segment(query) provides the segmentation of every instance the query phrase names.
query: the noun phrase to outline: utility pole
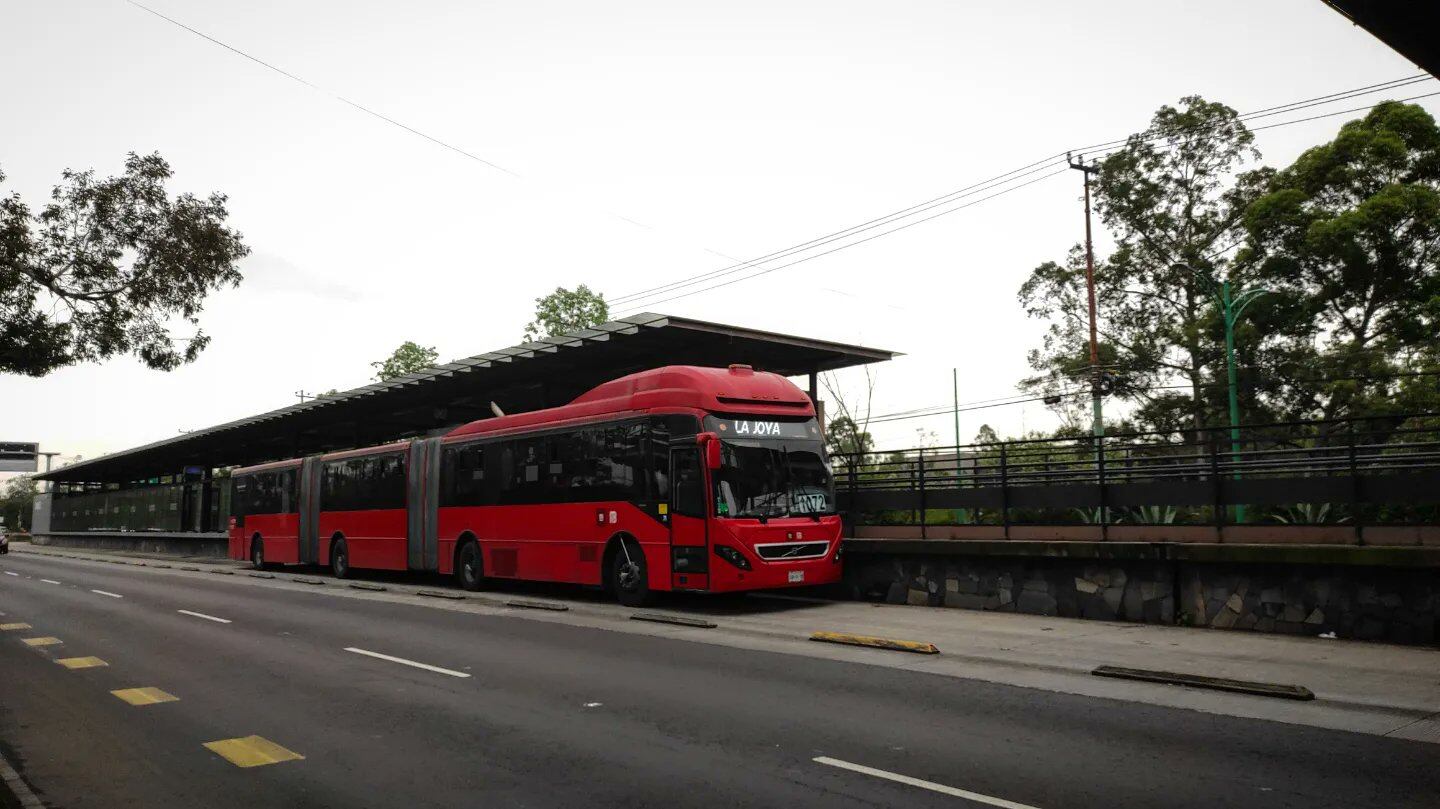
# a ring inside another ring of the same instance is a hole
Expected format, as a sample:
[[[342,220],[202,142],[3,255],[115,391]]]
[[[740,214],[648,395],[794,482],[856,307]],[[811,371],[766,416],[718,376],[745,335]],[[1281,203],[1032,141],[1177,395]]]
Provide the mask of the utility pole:
[[[958,470],[959,452],[959,448],[961,444],[959,420],[958,383],[958,368],[952,368],[952,388],[953,404],[954,426],[954,435],[956,451],[957,468]]]
[[[1088,304],[1089,349],[1093,413],[1093,433],[1097,441],[1097,454],[1100,450],[1098,440],[1104,437],[1102,401],[1102,372],[1099,361],[1098,350],[1096,297],[1095,289],[1090,196],[1090,175],[1099,171],[1098,167],[1084,164],[1083,155],[1078,159],[1071,159],[1067,152],[1067,161],[1070,168],[1081,171],[1084,179],[1086,277]]]
[[[314,394],[304,391],[303,388],[295,392],[295,394],[303,405],[307,398],[315,398]]]

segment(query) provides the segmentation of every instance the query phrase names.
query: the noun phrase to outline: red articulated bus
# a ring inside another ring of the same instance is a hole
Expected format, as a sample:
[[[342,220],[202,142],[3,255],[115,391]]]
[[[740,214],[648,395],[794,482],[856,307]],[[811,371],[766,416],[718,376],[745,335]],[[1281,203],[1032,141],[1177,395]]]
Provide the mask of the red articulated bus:
[[[728,368],[673,366],[642,372],[605,383],[561,407],[472,422],[441,436],[235,469],[228,554],[260,567],[274,563],[326,564],[342,579],[354,568],[437,571],[453,575],[464,589],[478,590],[491,578],[602,585],[629,606],[641,604],[654,591],[723,592],[831,583],[839,580],[841,523],[814,405],[800,389],[781,376],[734,364]]]

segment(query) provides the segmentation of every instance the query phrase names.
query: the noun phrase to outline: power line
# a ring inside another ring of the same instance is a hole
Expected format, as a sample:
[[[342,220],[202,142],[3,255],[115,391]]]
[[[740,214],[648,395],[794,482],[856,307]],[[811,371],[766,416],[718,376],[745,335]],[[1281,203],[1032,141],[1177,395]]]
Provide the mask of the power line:
[[[129,4],[278,74],[331,97],[362,112],[488,167],[518,178],[522,176],[507,168],[419,130],[342,96],[224,42],[134,0],[125,0]]]
[[[935,218],[967,208],[1004,195],[1065,172],[1069,168],[1062,168],[1053,172],[967,203],[940,211],[925,217],[885,231],[783,264],[765,269],[745,276],[658,300],[647,301],[643,306],[647,307],[680,299],[748,280],[818,258],[877,239],[931,220]],[[638,307],[632,307],[627,312],[638,311]]]
[[[1000,187],[1045,170],[1066,154],[1062,152],[941,196],[833,233],[743,262],[614,298],[612,304],[638,304],[622,307],[627,311],[687,297],[798,264],[807,259],[760,271],[725,284],[718,284],[642,304],[636,302],[737,273],[779,259],[907,218],[967,196]],[[1430,80],[1427,73],[1258,110],[1237,117],[1243,120],[1298,110]],[[1345,114],[1375,107],[1371,105],[1252,128],[1252,132]],[[1133,143],[1136,135],[1125,139],[1093,145],[1082,150],[1088,152],[1096,148],[1111,147],[1104,154]],[[815,257],[871,240],[867,238],[819,254]],[[1400,100],[1412,101],[1440,94],[1430,93]],[[908,224],[879,233],[883,235],[907,228]],[[1140,142],[1164,139],[1168,136],[1153,135]],[[941,214],[961,209],[969,205],[953,208]],[[928,221],[932,216],[918,221]]]

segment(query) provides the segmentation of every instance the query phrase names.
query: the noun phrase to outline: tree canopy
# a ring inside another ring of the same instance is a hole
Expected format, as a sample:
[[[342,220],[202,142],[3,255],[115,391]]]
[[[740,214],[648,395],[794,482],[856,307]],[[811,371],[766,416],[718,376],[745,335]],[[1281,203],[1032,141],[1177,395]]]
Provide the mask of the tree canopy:
[[[1439,367],[1435,336],[1440,317],[1440,135],[1429,113],[1414,105],[1386,102],[1344,126],[1333,141],[1310,149],[1283,171],[1259,166],[1252,135],[1231,108],[1192,96],[1157,111],[1148,129],[1100,162],[1093,192],[1100,220],[1115,238],[1115,250],[1095,262],[1100,364],[1115,375],[1112,399],[1127,403],[1126,422],[1139,429],[1184,430],[1225,423],[1226,380],[1223,318],[1216,291],[1226,281],[1235,290],[1258,290],[1235,330],[1242,421],[1252,422],[1430,409],[1440,406],[1433,378],[1420,369]],[[1059,408],[1070,427],[1082,421],[1088,394],[1089,359],[1083,251],[1076,246],[1064,261],[1038,265],[1018,292],[1026,313],[1049,323],[1041,344],[1028,355],[1035,373],[1024,385],[1038,392],[1063,394]]]
[[[1385,101],[1359,120],[1346,123],[1331,142],[1311,148],[1273,178],[1267,193],[1248,208],[1245,223],[1250,241],[1239,260],[1253,265],[1252,276],[1286,303],[1270,312],[1264,326],[1269,337],[1256,360],[1265,372],[1257,375],[1257,387],[1277,416],[1321,418],[1431,409],[1440,404],[1433,377],[1414,376],[1415,371],[1440,368],[1436,336],[1440,329],[1440,129],[1428,113],[1418,106]]]
[[[385,360],[370,363],[376,372],[375,379],[382,382],[429,368],[435,366],[438,360],[438,351],[433,347],[423,347],[412,341],[407,341],[402,344]],[[333,390],[321,396],[331,395],[337,392]]]
[[[0,372],[40,376],[67,365],[134,353],[147,367],[166,371],[195,360],[211,339],[197,328],[207,294],[243,280],[235,264],[249,252],[238,232],[226,227],[226,196],[216,193],[202,199],[186,193],[172,199],[164,188],[173,171],[162,156],[129,154],[123,175],[98,180],[93,171],[65,171],[49,202],[35,212],[15,193],[0,199]],[[182,324],[195,328],[189,336],[175,337],[172,327]]]
[[[606,322],[609,317],[609,308],[602,294],[591,291],[586,285],[581,284],[572,291],[558,286],[553,293],[535,299],[536,305],[534,320],[525,327],[524,340],[531,341],[597,325]]]

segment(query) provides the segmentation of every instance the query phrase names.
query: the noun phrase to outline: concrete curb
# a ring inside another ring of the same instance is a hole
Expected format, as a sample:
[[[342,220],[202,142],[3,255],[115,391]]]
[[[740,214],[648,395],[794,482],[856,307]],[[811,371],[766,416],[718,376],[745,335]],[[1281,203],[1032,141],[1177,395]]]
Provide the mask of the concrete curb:
[[[933,643],[912,641],[822,631],[811,634],[810,640],[831,643],[931,655],[939,654],[939,650]]]
[[[4,757],[0,755],[0,779],[19,802],[23,809],[43,809],[44,805],[33,792],[16,770],[9,763]]]
[[[1099,666],[1090,673],[1097,676],[1177,685],[1293,700],[1308,701],[1316,699],[1314,693],[1303,686],[1237,680],[1182,673],[1108,666]]]
[[[382,592],[387,591],[387,587],[381,585],[364,582],[349,582],[348,587],[353,589],[377,592]]]
[[[700,628],[717,628],[717,624],[708,620],[657,613],[634,613],[628,617],[632,620],[671,624]]]
[[[292,582],[310,585],[324,585],[326,584],[325,580],[311,577],[294,576],[287,579]]]
[[[416,591],[414,595],[422,596],[455,600],[462,600],[467,597],[463,594],[445,591],[424,589]]]
[[[553,611],[567,611],[571,608],[567,605],[554,603],[532,601],[519,599],[505,601],[506,606],[528,609],[546,610]]]

